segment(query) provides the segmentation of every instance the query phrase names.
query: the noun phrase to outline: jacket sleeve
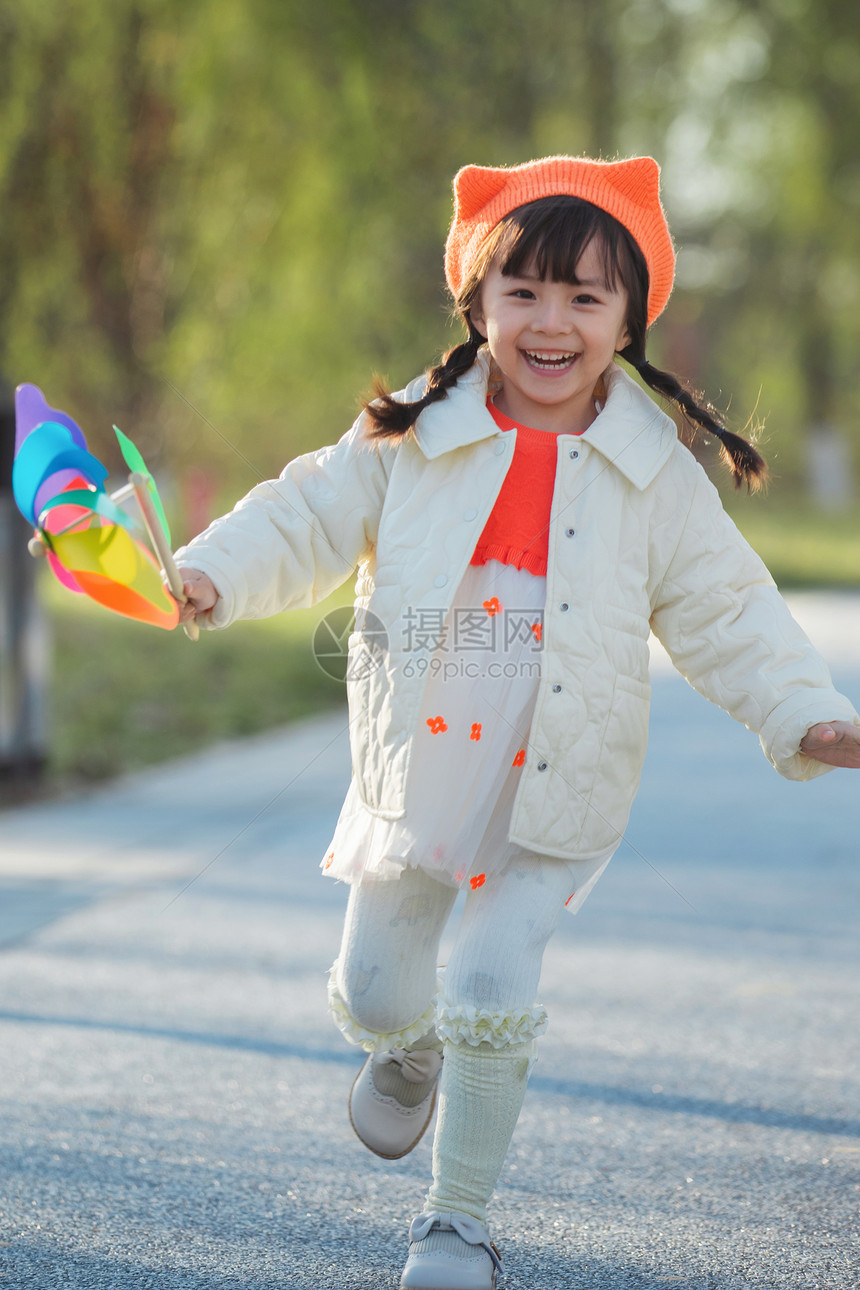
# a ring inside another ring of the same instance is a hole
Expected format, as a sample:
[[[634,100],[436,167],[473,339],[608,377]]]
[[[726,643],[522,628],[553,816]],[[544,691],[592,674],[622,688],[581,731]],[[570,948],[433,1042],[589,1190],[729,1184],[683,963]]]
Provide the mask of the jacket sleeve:
[[[827,666],[790,613],[765,566],[726,515],[716,491],[701,468],[691,461],[696,477],[690,506],[675,550],[660,585],[652,613],[651,626],[677,668],[693,687],[759,735],[766,757],[788,779],[807,780],[832,768],[800,754],[800,741],[810,727],[820,721],[845,720],[860,726],[860,718],[849,700],[834,689]]]
[[[303,607],[319,602],[349,578],[358,563],[373,551],[388,478],[396,446],[384,441],[369,441],[364,434],[364,413],[337,444],[300,456],[288,465],[279,478],[258,484],[230,513],[214,521],[201,535],[175,553],[176,563],[197,569],[209,576],[220,597],[210,614],[198,618],[203,627],[223,627],[240,618],[261,618],[287,609]]]

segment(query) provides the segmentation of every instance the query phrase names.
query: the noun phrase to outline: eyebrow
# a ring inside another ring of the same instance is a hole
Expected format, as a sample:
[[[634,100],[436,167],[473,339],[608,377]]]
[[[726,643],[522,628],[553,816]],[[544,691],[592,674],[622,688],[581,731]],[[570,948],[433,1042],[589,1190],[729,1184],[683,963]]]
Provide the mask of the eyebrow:
[[[593,287],[604,290],[608,290],[606,281],[601,277],[588,279],[579,279],[574,283],[567,284],[578,287]],[[532,281],[544,281],[538,274],[522,271],[514,274],[505,275],[515,280]]]

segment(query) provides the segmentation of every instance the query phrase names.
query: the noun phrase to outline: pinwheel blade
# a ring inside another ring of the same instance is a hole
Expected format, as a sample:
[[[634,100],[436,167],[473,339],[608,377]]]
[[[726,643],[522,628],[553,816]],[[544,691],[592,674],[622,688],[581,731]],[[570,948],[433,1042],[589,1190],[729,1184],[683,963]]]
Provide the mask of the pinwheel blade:
[[[164,508],[153,479],[140,452],[136,446],[115,424],[114,429],[123,457],[131,472],[138,472],[146,476],[149,486],[150,495],[168,544],[171,544],[171,535]]]
[[[44,422],[38,428],[38,433],[31,433],[23,442],[14,460],[12,481],[16,506],[34,526],[37,522],[36,499],[45,484],[61,471],[72,471],[96,489],[101,489],[107,476],[107,470],[98,460],[76,442],[68,428],[58,423]],[[62,491],[62,483],[55,491]]]
[[[52,422],[62,425],[70,431],[73,441],[86,450],[87,444],[82,431],[75,421],[67,414],[48,405],[41,390],[36,385],[25,383],[18,386],[15,393],[16,435],[15,451],[16,456],[24,441],[36,427],[45,422]]]

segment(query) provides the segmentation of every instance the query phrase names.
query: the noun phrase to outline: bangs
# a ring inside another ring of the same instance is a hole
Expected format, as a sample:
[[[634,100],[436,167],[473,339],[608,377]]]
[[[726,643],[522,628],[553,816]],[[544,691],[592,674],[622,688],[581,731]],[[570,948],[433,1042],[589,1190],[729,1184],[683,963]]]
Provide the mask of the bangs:
[[[539,200],[518,208],[501,221],[490,254],[504,276],[519,276],[527,269],[536,272],[541,279],[577,285],[576,267],[585,249],[593,242],[600,255],[606,284],[613,291],[622,286],[631,294],[635,293],[636,279],[644,273],[647,293],[647,269],[642,255],[628,231],[609,214],[584,200],[564,195]]]

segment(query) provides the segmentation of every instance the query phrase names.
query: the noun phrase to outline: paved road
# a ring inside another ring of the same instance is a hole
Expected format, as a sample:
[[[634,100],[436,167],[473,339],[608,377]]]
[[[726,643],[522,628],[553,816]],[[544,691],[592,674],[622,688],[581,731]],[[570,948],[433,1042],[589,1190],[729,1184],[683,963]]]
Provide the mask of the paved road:
[[[336,952],[345,889],[316,875],[348,773],[345,720],[335,716],[221,749],[113,785],[83,800],[33,806],[0,815],[0,1287],[207,1290],[389,1290],[397,1284],[408,1218],[419,1209],[428,1174],[429,1144],[394,1165],[367,1155],[351,1134],[343,1104],[360,1057],[343,1043],[325,1015],[325,973]],[[657,655],[650,757],[628,838],[580,916],[567,919],[547,956],[542,994],[552,1017],[493,1212],[512,1290],[848,1290],[860,1284],[860,1131],[858,781],[843,770],[807,786],[784,783],[769,769],[751,736],[669,674]],[[830,658],[841,686],[860,704],[860,600],[802,596],[794,606]]]

